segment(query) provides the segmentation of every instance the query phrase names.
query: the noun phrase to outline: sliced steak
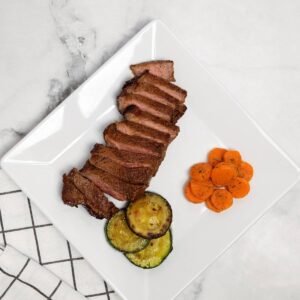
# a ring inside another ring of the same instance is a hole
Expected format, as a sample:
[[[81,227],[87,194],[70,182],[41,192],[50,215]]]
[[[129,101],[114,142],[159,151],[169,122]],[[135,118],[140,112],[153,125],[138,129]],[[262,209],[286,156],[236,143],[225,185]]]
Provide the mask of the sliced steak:
[[[118,209],[112,202],[108,201],[107,197],[103,193],[101,189],[91,181],[86,178],[79,173],[77,169],[73,169],[73,173],[72,175],[74,184],[80,192],[84,195],[86,200],[85,205],[90,213],[97,217],[101,219],[104,218],[109,219],[112,215],[118,211]]]
[[[71,171],[69,175],[65,174],[63,176],[63,184],[62,195],[62,199],[64,203],[70,206],[74,206],[83,205],[85,204],[85,198],[83,194],[76,188],[71,177],[72,171]]]
[[[101,219],[105,218],[108,219],[115,213],[119,210],[113,203],[109,202],[101,190],[95,184],[84,177],[74,167],[67,176],[65,173],[63,177],[64,184],[63,189],[62,196],[64,203],[73,206],[81,205],[85,206],[89,213],[95,217]]]
[[[179,127],[175,125],[169,123],[147,113],[142,111],[139,109],[135,107],[130,107],[125,111],[124,116],[127,120],[131,121],[140,125],[143,125],[162,132],[166,133],[170,135],[172,140],[178,135],[179,131]]]
[[[95,144],[95,145],[91,152],[93,156],[94,154],[104,156],[128,168],[134,168],[143,167],[152,169],[152,174],[155,174],[159,166],[160,159],[158,159],[154,156],[140,153],[135,153],[118,149],[113,147],[106,146],[99,144]]]
[[[133,136],[137,136],[145,138],[162,144],[166,146],[170,143],[171,139],[171,138],[170,134],[162,132],[140,124],[126,120],[116,123],[117,130],[125,134]]]
[[[151,84],[142,82],[134,81],[130,82],[132,83],[126,83],[124,87],[123,86],[123,91],[127,93],[131,93],[143,96],[157,102],[168,106],[179,111],[179,113],[183,114],[186,110],[186,106],[182,104],[175,98]]]
[[[165,148],[162,144],[149,140],[145,138],[134,136],[130,136],[121,132],[117,130],[117,126],[113,123],[106,128],[103,133],[105,141],[108,145],[116,148],[122,150],[151,155],[159,158],[163,157],[165,152]],[[156,118],[160,120],[162,119]]]
[[[162,119],[170,122],[175,123],[181,115],[179,111],[172,109],[171,107],[152,100],[149,98],[136,94],[122,92],[118,97],[118,107],[121,114],[130,106],[136,106],[142,110]]]
[[[147,167],[142,167],[128,168],[109,158],[105,156],[94,154],[93,153],[89,160],[90,164],[117,177],[126,182],[136,184],[148,184],[152,176],[153,172],[151,168]]]
[[[169,81],[175,81],[174,74],[174,65],[173,61],[169,60],[159,60],[155,61],[150,61],[132,65],[130,67],[131,70],[135,76],[139,76],[140,75],[146,71],[148,71],[152,74],[162,78]]]
[[[137,78],[137,82],[147,83],[152,85],[156,87],[170,95],[175,98],[181,103],[183,104],[187,95],[187,94],[186,90],[185,90],[174,84],[173,84],[166,80],[152,74],[148,72],[144,72],[141,76]]]
[[[88,162],[87,162],[82,170],[80,171],[82,175],[92,181],[96,185],[104,192],[121,201],[129,200],[129,201],[137,199],[138,197],[142,195],[147,187],[147,185],[137,185],[128,183],[114,176],[109,173],[95,167]]]

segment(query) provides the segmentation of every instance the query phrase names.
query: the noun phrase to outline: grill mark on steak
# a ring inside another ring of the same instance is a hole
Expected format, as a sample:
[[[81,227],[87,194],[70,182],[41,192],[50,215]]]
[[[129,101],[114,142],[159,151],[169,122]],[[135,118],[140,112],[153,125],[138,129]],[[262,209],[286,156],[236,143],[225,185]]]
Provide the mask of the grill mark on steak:
[[[84,166],[80,171],[82,175],[90,180],[96,185],[104,192],[119,200],[123,201],[127,200],[129,201],[137,199],[138,197],[142,195],[147,187],[147,185],[137,185],[128,183],[102,170],[95,167],[88,162]]]
[[[152,61],[135,64],[131,65],[130,68],[134,75],[138,76],[147,71],[154,75],[155,75],[169,81],[175,81],[174,74],[174,62],[170,60],[158,60],[156,61]]]
[[[187,95],[187,91],[174,84],[173,84],[166,80],[160,77],[154,75],[146,71],[141,76],[136,78],[137,83],[138,82],[142,82],[150,84],[158,88],[171,96],[175,98],[182,104],[183,104]]]
[[[164,156],[165,148],[162,144],[140,137],[127,135],[117,130],[116,124],[113,123],[106,128],[103,133],[106,143],[111,146],[119,149],[138,153],[142,153],[154,156],[160,158]]]
[[[146,126],[142,125],[126,120],[116,123],[117,130],[125,134],[135,136],[143,137],[150,140],[163,144],[166,148],[169,143],[170,143],[171,139],[170,134],[159,131]]]
[[[126,182],[136,184],[148,184],[152,176],[153,172],[151,168],[147,167],[142,167],[128,168],[110,159],[105,156],[94,154],[93,153],[89,160],[90,164],[117,177]]]
[[[125,119],[131,121],[140,125],[143,125],[170,135],[172,140],[178,135],[179,131],[179,127],[162,120],[154,116],[142,111],[139,109],[135,107],[129,107],[124,113],[124,115]]]
[[[104,156],[112,160],[113,160],[122,165],[129,168],[144,167],[148,167],[155,173],[159,166],[159,162],[160,160],[155,157],[151,155],[139,153],[135,153],[123,150],[118,149],[113,147],[101,145],[102,144],[95,144],[91,152],[92,156],[94,154]]]
[[[105,218],[107,219],[111,218],[112,215],[118,211],[118,209],[113,203],[108,200],[100,189],[92,182],[81,175],[76,168],[73,168],[68,175],[64,175],[64,185],[63,189],[62,196],[64,203],[69,204],[72,197],[73,201],[71,206],[77,205],[81,205],[85,206],[88,212],[95,217],[101,219]]]
[[[162,119],[170,122],[175,123],[181,115],[179,111],[171,109],[171,107],[152,100],[149,98],[136,94],[128,93],[123,91],[118,97],[118,107],[121,114],[130,106],[136,106],[142,110]]]

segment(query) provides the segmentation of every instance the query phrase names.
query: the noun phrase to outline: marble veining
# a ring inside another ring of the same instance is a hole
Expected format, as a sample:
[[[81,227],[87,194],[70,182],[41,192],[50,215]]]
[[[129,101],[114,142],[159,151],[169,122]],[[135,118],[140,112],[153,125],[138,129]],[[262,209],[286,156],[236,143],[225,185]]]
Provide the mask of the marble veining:
[[[47,114],[50,112],[58,105],[72,92],[72,88],[70,89],[71,88],[64,89],[63,87],[63,83],[57,79],[51,79],[49,88],[48,95],[47,95],[50,101],[49,101],[47,110]]]
[[[0,3],[0,35],[2,43],[0,49],[0,157],[71,93],[132,36],[151,19],[158,18],[165,22],[190,50],[193,55],[226,87],[264,129],[288,154],[300,166],[300,84],[300,17],[300,1],[294,0],[288,2],[263,0],[228,1],[216,0],[166,1],[134,0],[130,1],[72,0],[27,1],[9,0]],[[299,263],[300,241],[299,205],[300,189],[299,183],[265,216],[244,236],[197,279],[179,296],[179,300],[218,299],[300,299],[300,267]]]
[[[65,70],[68,80],[65,88],[60,80],[56,78],[51,79],[48,93],[49,101],[47,112],[49,112],[54,108],[62,101],[84,81],[86,80],[87,76],[85,69],[87,59],[91,49],[95,48],[96,38],[97,37],[96,32],[93,28],[89,28],[84,22],[79,19],[73,11],[68,9],[67,5],[68,1],[51,0],[50,5],[50,10],[55,26],[57,35],[60,41],[67,51],[69,56],[69,60],[65,66],[66,70]]]
[[[204,278],[201,276],[198,277],[198,278],[194,280],[190,286],[181,293],[177,298],[177,300],[195,300],[199,299],[203,289],[203,284]]]

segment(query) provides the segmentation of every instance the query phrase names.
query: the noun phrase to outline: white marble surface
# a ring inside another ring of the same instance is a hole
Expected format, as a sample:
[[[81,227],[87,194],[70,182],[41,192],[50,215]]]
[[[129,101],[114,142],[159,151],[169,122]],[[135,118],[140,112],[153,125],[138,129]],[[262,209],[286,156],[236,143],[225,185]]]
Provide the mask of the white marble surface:
[[[47,0],[0,0],[0,155],[2,155],[92,73],[149,20],[159,18],[167,24],[191,51],[224,85],[268,133],[288,154],[300,166],[300,2],[296,0],[283,1],[277,0],[222,0],[157,1]],[[298,184],[243,237],[222,256],[198,279],[179,296],[180,300],[211,299],[300,299],[300,184]]]

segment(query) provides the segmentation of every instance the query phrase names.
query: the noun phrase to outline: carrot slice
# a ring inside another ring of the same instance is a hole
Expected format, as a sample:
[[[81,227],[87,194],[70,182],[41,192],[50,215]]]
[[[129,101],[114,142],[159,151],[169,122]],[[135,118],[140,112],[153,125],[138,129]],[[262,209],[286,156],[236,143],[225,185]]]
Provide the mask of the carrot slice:
[[[211,198],[210,198],[206,200],[205,203],[206,207],[211,210],[215,212],[219,213],[222,211],[213,206],[213,204],[211,202]]]
[[[194,165],[193,165],[190,170],[190,176],[194,179],[198,180],[199,181],[206,181],[210,179],[211,172],[212,170],[212,166],[208,163],[198,163]]]
[[[250,186],[248,181],[243,178],[237,177],[228,185],[228,189],[232,194],[234,198],[242,198],[246,196],[249,192],[250,190]]]
[[[250,181],[252,179],[253,175],[253,167],[248,163],[244,161],[243,160],[238,168],[238,176],[245,179],[245,180]]]
[[[191,190],[190,182],[188,182],[185,186],[184,190],[184,194],[188,201],[189,200],[191,202],[195,203],[199,203],[203,202],[203,201],[194,195]]]
[[[199,199],[199,203],[200,201],[202,202],[208,199],[212,194],[214,190],[214,187],[211,181],[198,181],[194,179],[193,178],[190,182],[190,184],[191,192]]]
[[[224,162],[231,163],[237,166],[239,166],[242,160],[241,156],[239,152],[235,150],[231,150],[227,151],[224,155]]]
[[[219,190],[215,190],[210,199],[211,204],[218,210],[224,211],[223,210],[227,209],[232,206],[233,202],[233,198],[232,194],[225,189],[217,189]]]
[[[235,165],[228,163],[223,162],[218,164],[217,164],[213,170],[212,169],[211,178],[213,183],[218,186],[223,186],[229,184],[233,179],[237,177],[237,169]]]
[[[221,148],[213,148],[208,154],[208,161],[213,167],[218,164],[218,163],[223,161],[223,157],[226,151],[225,149]]]

